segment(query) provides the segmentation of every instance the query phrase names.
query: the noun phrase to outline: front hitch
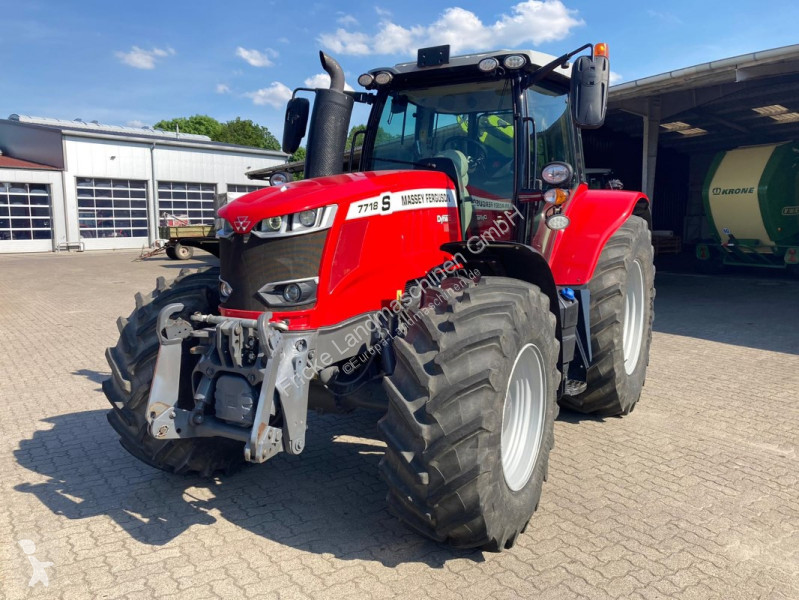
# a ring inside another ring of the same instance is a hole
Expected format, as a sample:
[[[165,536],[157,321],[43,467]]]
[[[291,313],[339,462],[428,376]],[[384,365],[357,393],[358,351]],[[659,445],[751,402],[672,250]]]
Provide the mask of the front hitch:
[[[244,457],[251,462],[262,463],[282,450],[297,455],[304,449],[309,378],[314,372],[308,360],[316,341],[316,332],[289,332],[283,323],[270,323],[271,313],[262,313],[257,320],[194,313],[188,321],[174,316],[185,308],[182,304],[171,304],[163,308],[157,319],[159,351],[146,411],[150,434],[155,438],[164,440],[194,437],[223,437],[244,442]],[[247,386],[257,401],[251,423],[233,424],[216,418],[216,385],[221,375],[235,380],[239,386]],[[184,341],[199,340],[200,344],[191,348],[191,353],[202,354],[192,374],[194,407],[190,410],[178,406]],[[280,419],[283,426],[275,426]]]

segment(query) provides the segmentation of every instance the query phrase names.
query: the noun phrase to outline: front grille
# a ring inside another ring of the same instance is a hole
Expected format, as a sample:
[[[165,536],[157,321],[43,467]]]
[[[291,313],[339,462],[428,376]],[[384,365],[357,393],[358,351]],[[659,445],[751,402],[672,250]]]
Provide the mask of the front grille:
[[[244,236],[236,234],[229,238],[220,238],[220,257],[221,277],[231,285],[233,291],[228,299],[221,306],[227,309],[262,311],[272,308],[258,295],[258,290],[268,283],[317,277],[319,270],[321,257],[328,231],[324,230],[308,234],[276,238],[259,238],[253,234],[245,244]],[[280,310],[300,310],[307,307],[300,306],[292,308],[281,308]]]

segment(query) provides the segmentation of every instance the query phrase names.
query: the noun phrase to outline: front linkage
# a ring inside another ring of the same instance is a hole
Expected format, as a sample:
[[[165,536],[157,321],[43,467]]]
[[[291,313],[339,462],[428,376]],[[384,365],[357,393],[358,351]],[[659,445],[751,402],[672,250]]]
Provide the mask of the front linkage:
[[[261,464],[282,450],[298,455],[305,446],[309,380],[306,374],[314,353],[317,336],[316,332],[289,332],[282,323],[270,323],[271,312],[262,313],[256,320],[195,313],[190,318],[199,328],[181,318],[171,318],[185,308],[181,303],[166,305],[158,314],[157,331],[160,346],[146,412],[150,433],[155,439],[164,440],[198,437],[223,437],[245,442],[244,459]],[[200,342],[190,352],[201,356],[192,373],[195,406],[190,410],[178,406],[183,342],[191,338]],[[272,426],[276,421],[280,409],[283,427]],[[206,414],[208,405],[213,405],[214,415]]]

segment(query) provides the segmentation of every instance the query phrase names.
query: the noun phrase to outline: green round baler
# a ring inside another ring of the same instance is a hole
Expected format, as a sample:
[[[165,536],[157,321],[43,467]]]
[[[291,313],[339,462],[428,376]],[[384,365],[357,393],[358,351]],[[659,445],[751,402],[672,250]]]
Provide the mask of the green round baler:
[[[716,155],[707,174],[703,189],[705,213],[715,242],[697,244],[697,257],[703,261],[723,260],[725,264],[782,268],[799,264],[799,142],[782,143],[745,147],[721,152]]]

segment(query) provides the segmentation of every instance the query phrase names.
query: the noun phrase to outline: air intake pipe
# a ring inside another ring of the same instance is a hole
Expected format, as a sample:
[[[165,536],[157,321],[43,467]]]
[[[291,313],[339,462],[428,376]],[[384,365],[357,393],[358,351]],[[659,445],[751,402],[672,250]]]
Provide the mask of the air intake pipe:
[[[350,119],[354,103],[352,96],[343,93],[345,80],[343,70],[336,60],[320,51],[321,66],[331,77],[330,88],[317,90],[310,124],[305,169],[305,178],[311,178],[336,174],[343,172],[344,154]]]

